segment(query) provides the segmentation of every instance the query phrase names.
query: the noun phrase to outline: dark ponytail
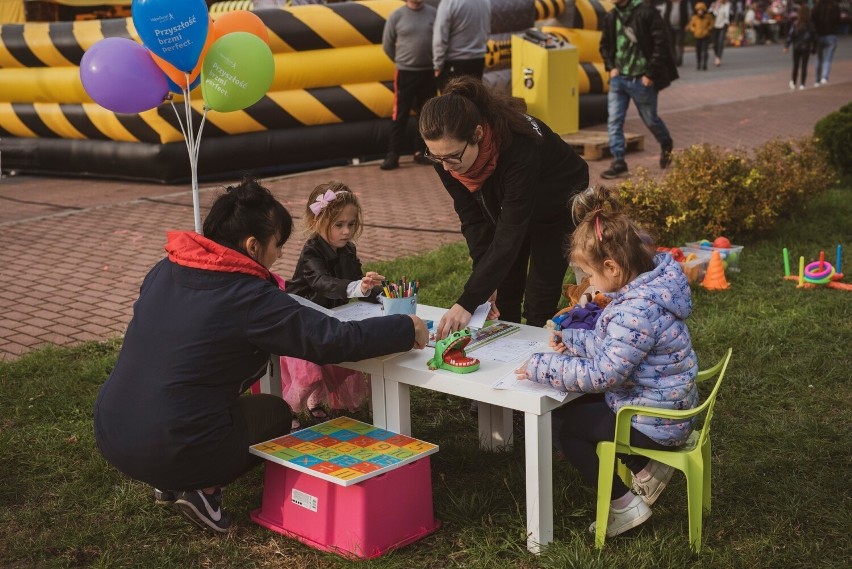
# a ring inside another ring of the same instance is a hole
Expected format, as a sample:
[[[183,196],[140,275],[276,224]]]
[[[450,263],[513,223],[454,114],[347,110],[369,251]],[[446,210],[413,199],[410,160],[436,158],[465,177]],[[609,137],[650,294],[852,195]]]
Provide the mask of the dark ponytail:
[[[262,243],[266,243],[272,235],[277,237],[276,245],[280,247],[288,240],[292,232],[293,223],[289,212],[271,193],[268,189],[260,185],[257,180],[246,176],[239,185],[227,187],[225,191],[216,198],[204,220],[203,235],[213,241],[246,254],[243,245],[247,238],[254,237]]]

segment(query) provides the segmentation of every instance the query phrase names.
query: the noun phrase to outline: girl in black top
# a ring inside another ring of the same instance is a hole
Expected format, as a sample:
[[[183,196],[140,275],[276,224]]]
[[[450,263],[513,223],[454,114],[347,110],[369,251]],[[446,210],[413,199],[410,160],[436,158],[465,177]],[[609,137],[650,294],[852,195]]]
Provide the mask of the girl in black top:
[[[426,156],[436,164],[435,168],[443,184],[452,197],[473,262],[473,270],[460,297],[439,323],[437,333],[440,338],[467,326],[476,307],[488,300],[492,301],[491,317],[520,323],[522,313],[529,325],[542,326],[556,311],[567,264],[561,248],[574,227],[568,207],[571,197],[588,186],[588,165],[556,134],[543,122],[524,113],[520,102],[488,91],[481,81],[470,77],[459,77],[449,82],[442,95],[428,101],[421,112],[419,127],[427,147]]]
[[[381,290],[380,285],[384,277],[374,272],[362,273],[361,263],[357,256],[354,240],[361,234],[363,226],[361,205],[357,197],[345,184],[338,182],[317,185],[310,195],[304,214],[308,239],[303,248],[292,278],[286,282],[286,292],[298,295],[327,308],[333,308],[347,303],[350,298],[375,298]]]
[[[309,238],[303,248],[292,278],[286,282],[285,289],[288,293],[299,295],[329,309],[345,304],[352,298],[374,300],[381,289],[379,285],[384,277],[374,272],[363,273],[353,240],[361,234],[363,223],[359,200],[347,186],[338,181],[317,185],[310,195],[304,214],[306,228]],[[322,420],[328,417],[325,406],[353,411],[365,401],[369,393],[366,377],[359,372],[332,365],[319,365],[299,358],[281,357],[282,394],[294,412],[299,413],[306,409],[314,419]],[[292,427],[297,428],[299,423],[294,419]]]

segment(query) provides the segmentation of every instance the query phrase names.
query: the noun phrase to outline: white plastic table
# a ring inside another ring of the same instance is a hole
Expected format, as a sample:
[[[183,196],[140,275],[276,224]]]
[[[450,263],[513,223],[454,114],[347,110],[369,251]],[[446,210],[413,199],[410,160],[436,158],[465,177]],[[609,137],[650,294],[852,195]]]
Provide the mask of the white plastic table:
[[[531,552],[539,554],[541,547],[553,541],[553,512],[551,411],[565,404],[538,393],[495,389],[491,386],[496,380],[515,369],[519,362],[503,363],[483,360],[478,371],[466,374],[458,374],[443,370],[429,370],[425,362],[433,356],[433,348],[411,351],[383,361],[384,394],[377,397],[374,383],[373,404],[375,417],[385,417],[386,424],[378,426],[407,435],[411,435],[410,387],[414,386],[478,401],[480,443],[483,448],[493,450],[510,446],[512,442],[512,410],[523,411],[525,416],[525,460],[526,482],[527,546]],[[521,330],[507,337],[547,342],[550,333],[546,330],[522,325]],[[417,314],[423,318],[438,321],[445,310],[419,304]],[[375,413],[382,402],[386,406],[383,412]],[[574,398],[578,395],[569,395],[565,402]]]

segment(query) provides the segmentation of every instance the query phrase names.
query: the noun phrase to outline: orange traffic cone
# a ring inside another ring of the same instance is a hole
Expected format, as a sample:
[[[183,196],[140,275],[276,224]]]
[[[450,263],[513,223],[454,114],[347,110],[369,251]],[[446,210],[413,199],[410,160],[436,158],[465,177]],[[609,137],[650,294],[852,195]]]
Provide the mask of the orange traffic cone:
[[[710,290],[723,290],[730,287],[725,277],[724,268],[719,251],[713,251],[705,277],[701,285]]]

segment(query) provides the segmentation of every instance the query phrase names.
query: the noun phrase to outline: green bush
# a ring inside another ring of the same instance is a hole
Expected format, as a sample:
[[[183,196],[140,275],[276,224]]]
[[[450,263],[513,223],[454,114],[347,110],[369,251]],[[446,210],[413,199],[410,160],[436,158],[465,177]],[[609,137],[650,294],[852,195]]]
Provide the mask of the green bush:
[[[852,103],[849,103],[838,110],[826,116],[816,123],[814,130],[814,136],[819,146],[828,154],[830,162],[840,174],[846,177],[852,177],[852,152],[848,149],[852,148]]]
[[[732,239],[771,230],[782,216],[804,207],[808,200],[834,184],[836,180],[825,154],[810,137],[799,140],[771,140],[751,153],[708,145],[696,145],[676,154],[670,169],[662,179],[654,178],[647,170],[639,169],[638,174],[618,187],[621,197],[632,217],[655,233],[660,244],[669,245],[723,235]]]

